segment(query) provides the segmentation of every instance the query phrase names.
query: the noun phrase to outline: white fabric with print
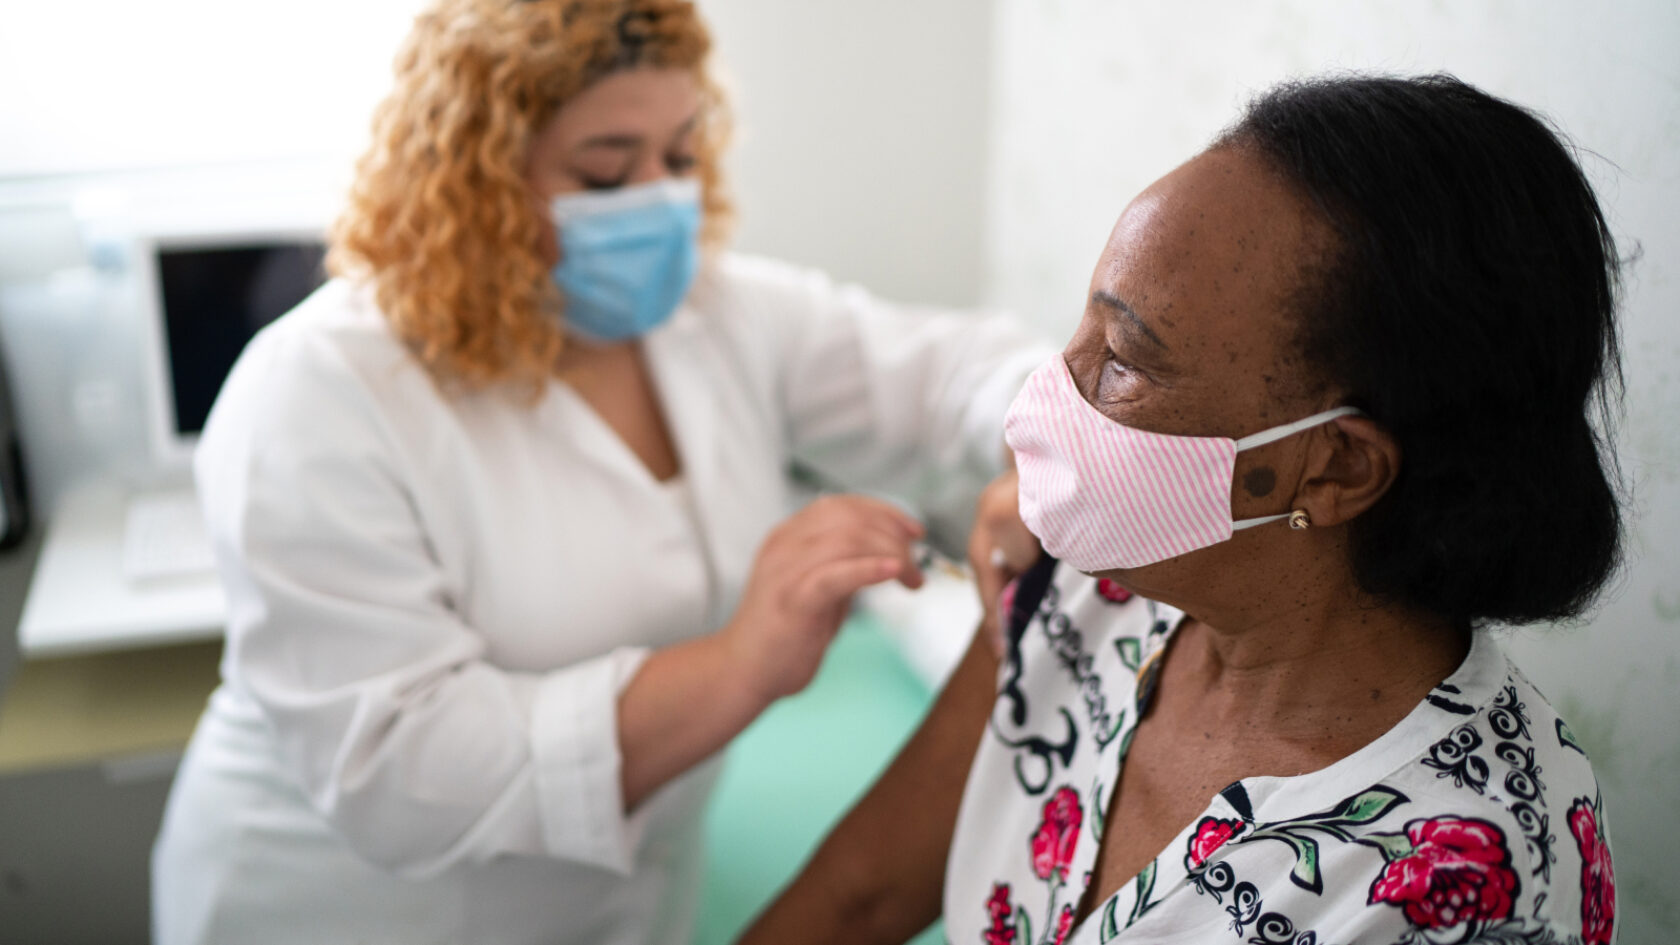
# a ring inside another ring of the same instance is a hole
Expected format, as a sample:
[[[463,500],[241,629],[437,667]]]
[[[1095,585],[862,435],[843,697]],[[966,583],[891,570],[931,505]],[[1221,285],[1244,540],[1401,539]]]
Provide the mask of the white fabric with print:
[[[1075,912],[1091,874],[1126,746],[1136,725],[1138,685],[1184,616],[1181,612],[1061,566],[1000,669],[998,698],[969,777],[950,854],[944,900],[947,939],[963,945],[1130,942],[1325,945],[1329,943],[1601,943],[1614,941],[1614,882],[1602,803],[1589,761],[1561,719],[1488,636],[1478,633],[1463,664],[1399,724],[1370,744],[1327,768],[1300,776],[1247,778],[1226,788],[1141,872],[1074,926]]]

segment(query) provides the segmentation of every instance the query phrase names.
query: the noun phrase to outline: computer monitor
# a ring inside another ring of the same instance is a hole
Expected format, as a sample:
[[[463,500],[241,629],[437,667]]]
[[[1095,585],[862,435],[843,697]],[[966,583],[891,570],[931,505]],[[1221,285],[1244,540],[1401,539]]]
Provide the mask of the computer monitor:
[[[254,233],[248,231],[153,238],[142,243],[140,261],[146,277],[147,332],[150,347],[151,435],[154,457],[165,469],[186,465],[213,403],[234,362],[250,339],[262,328],[298,304],[323,283],[325,246],[319,232],[297,231]]]

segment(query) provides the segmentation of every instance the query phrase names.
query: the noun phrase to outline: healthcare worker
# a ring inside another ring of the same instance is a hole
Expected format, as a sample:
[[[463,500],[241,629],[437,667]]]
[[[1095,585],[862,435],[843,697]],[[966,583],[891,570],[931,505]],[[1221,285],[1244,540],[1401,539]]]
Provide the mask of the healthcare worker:
[[[919,584],[911,543],[925,538],[961,550],[977,494],[1006,465],[1001,420],[1023,377],[1047,354],[1005,319],[894,307],[807,270],[721,250],[729,213],[719,167],[727,110],[707,70],[708,36],[691,3],[668,0],[442,0],[416,20],[330,250],[334,280],[251,342],[223,389],[197,454],[196,475],[230,607],[223,676],[183,761],[154,853],[154,929],[159,944],[268,942],[677,943],[691,935],[701,864],[701,816],[721,748],[771,702],[809,682],[856,589],[887,580]],[[862,495],[830,495],[793,514],[792,469],[821,484],[899,496],[920,514]]]

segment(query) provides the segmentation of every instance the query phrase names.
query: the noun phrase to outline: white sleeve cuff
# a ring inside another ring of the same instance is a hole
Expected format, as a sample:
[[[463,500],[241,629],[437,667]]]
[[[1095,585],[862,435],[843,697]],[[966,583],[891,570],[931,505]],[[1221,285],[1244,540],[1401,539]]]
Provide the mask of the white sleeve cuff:
[[[621,648],[604,656],[550,673],[541,682],[532,710],[533,765],[545,848],[551,856],[598,866],[626,875],[632,872],[646,817],[626,817],[623,806],[616,716],[618,696],[650,653],[643,648]]]

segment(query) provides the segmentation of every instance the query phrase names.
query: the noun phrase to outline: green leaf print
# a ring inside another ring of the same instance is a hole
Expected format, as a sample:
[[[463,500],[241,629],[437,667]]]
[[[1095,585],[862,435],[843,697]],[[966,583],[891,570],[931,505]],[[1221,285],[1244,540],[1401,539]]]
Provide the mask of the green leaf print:
[[[1115,642],[1122,664],[1135,674],[1142,663],[1141,650],[1141,642],[1135,638],[1122,638]]]
[[[1119,757],[1123,760],[1128,754],[1130,745],[1136,732],[1135,725],[1132,729],[1128,730],[1122,738],[1119,750]]]
[[[1105,905],[1100,925],[1099,943],[1105,943],[1109,942],[1118,936],[1120,932],[1116,918],[1117,896],[1111,896]]]
[[[1405,796],[1392,789],[1379,785],[1345,800],[1326,817],[1326,823],[1357,825],[1369,823],[1379,819],[1401,803],[1407,800]]]
[[[1560,745],[1574,750],[1584,756],[1588,755],[1572,731],[1562,719],[1558,718],[1555,723],[1558,740]]]
[[[1296,861],[1290,875],[1291,881],[1301,888],[1317,893],[1322,893],[1322,880],[1318,866],[1319,852],[1318,842],[1307,834],[1311,832],[1323,833],[1345,842],[1354,842],[1360,838],[1349,828],[1374,822],[1410,799],[1394,789],[1379,785],[1346,799],[1328,811],[1290,820],[1261,825],[1237,842],[1247,843],[1257,840],[1274,840],[1285,843],[1295,851]]]
[[[1403,832],[1397,833],[1370,833],[1359,838],[1358,842],[1379,849],[1387,862],[1393,862],[1410,855],[1415,848],[1408,835]]]
[[[1157,861],[1151,861],[1138,875],[1136,879],[1136,897],[1133,909],[1127,923],[1128,928],[1142,917],[1155,903],[1149,901],[1156,875]]]
[[[1284,840],[1296,851],[1296,862],[1290,873],[1291,881],[1301,887],[1317,893],[1322,893],[1322,879],[1319,868],[1319,847],[1317,841],[1306,837],[1285,834],[1279,838]]]

